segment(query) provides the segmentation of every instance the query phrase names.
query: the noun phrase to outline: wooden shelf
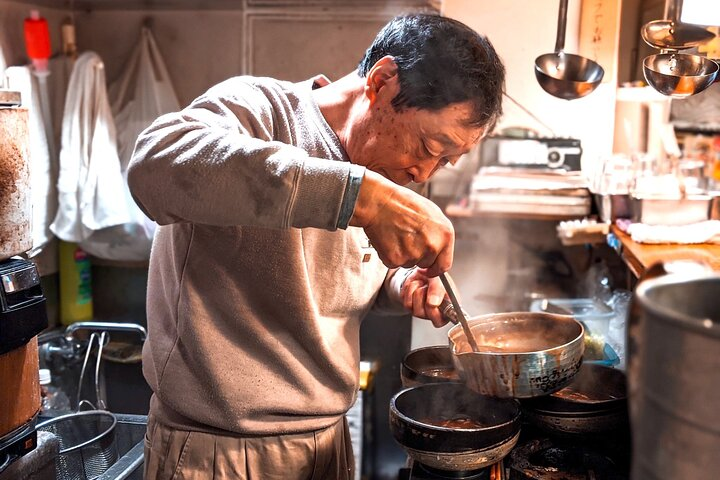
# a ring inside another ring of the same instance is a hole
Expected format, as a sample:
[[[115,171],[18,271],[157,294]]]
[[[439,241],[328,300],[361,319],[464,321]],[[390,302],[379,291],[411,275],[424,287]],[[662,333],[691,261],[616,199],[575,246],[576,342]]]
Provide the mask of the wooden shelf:
[[[621,247],[619,252],[623,260],[636,277],[642,276],[649,267],[656,263],[682,260],[699,262],[707,265],[715,271],[720,271],[720,245],[712,244],[695,244],[691,245],[677,244],[640,244],[630,239],[632,238],[613,224],[611,231],[620,241]]]

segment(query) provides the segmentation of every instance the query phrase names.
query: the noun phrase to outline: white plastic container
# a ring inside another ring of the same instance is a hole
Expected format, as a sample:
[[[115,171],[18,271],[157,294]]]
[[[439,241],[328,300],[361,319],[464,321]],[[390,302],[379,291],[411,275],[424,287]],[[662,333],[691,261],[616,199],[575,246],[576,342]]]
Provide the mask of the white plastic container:
[[[633,221],[649,225],[686,225],[709,220],[711,216],[711,204],[712,198],[708,195],[688,195],[684,197],[633,197]]]

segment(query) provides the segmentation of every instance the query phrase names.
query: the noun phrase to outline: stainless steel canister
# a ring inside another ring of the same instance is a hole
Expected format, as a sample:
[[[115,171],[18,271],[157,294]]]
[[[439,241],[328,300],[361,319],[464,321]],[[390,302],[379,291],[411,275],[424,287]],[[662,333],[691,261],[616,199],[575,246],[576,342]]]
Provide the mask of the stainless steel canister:
[[[20,94],[0,89],[0,260],[25,252],[32,247],[32,200],[30,192],[30,177],[28,135],[28,110],[20,106]]]
[[[711,273],[698,275],[670,274],[641,282],[635,292],[634,305],[628,327],[628,389],[633,442],[632,480],[710,478],[720,471],[720,416],[717,409],[720,404],[720,275]]]

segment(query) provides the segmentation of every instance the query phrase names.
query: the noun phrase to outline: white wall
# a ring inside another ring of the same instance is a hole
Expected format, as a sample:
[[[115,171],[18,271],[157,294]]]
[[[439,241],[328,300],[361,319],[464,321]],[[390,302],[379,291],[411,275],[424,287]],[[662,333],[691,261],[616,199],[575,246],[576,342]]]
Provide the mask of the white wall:
[[[609,155],[612,151],[616,78],[614,74],[606,77],[603,82],[592,94],[580,99],[569,101],[558,99],[544,92],[535,80],[534,63],[537,56],[554,51],[559,0],[516,0],[499,2],[494,0],[444,0],[443,14],[460,20],[479,32],[487,35],[504,61],[507,71],[506,91],[514,98],[550,126],[558,136],[580,138],[584,150],[583,163],[594,163],[599,156]],[[503,105],[505,114],[497,128],[522,125],[536,129],[543,135],[552,135],[547,130],[506,99]],[[577,53],[581,1],[572,0],[569,5],[565,50],[571,53]],[[613,74],[618,69],[612,67]]]

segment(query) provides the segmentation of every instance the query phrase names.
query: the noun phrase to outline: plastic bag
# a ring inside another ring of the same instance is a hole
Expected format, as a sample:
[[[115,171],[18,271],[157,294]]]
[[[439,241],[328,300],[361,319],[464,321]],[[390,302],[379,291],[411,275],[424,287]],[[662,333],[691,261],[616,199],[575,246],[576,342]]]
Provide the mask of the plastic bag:
[[[150,29],[144,27],[141,32],[141,39],[134,51],[123,74],[109,89],[109,94],[118,134],[117,138],[119,155],[123,172],[126,172],[138,135],[158,117],[163,114],[180,110],[179,104],[166,67]]]
[[[166,68],[158,48],[149,29],[142,28],[141,38],[120,78],[110,86],[109,93],[117,134],[117,146],[123,180],[125,206],[131,218],[130,222],[94,233],[88,241],[80,243],[92,255],[102,258],[125,261],[148,260],[156,225],[153,221],[146,217],[133,200],[127,185],[127,169],[138,135],[158,117],[165,113],[179,110],[179,105]]]

